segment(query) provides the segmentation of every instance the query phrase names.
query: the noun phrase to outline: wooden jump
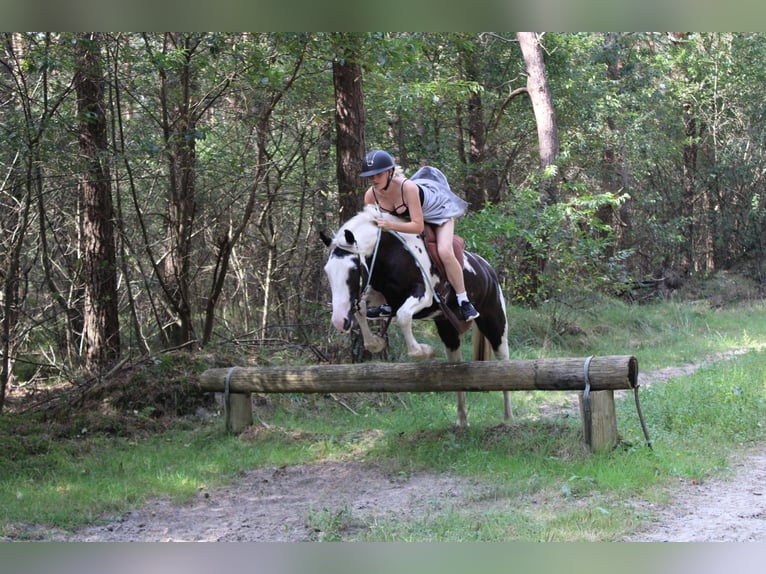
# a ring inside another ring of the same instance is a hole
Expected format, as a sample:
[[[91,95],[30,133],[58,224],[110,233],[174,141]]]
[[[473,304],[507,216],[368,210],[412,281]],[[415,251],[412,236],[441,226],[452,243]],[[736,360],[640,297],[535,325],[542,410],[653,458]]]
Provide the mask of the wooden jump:
[[[476,361],[452,363],[442,361],[403,363],[371,363],[327,365],[263,367],[238,367],[209,369],[200,375],[199,388],[203,391],[225,393],[233,399],[227,409],[227,422],[235,416],[238,421],[226,425],[236,432],[252,423],[251,393],[342,393],[365,392],[442,392],[533,391],[579,391],[585,442],[593,450],[613,447],[618,439],[613,394],[615,390],[638,390],[638,362],[634,356],[619,356],[496,361]]]

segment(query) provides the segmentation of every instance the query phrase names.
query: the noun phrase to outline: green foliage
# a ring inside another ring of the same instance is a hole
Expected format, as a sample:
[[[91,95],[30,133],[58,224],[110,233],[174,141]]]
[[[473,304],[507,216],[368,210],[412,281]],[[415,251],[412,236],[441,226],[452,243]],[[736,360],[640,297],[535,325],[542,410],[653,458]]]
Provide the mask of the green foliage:
[[[597,217],[602,210],[617,210],[627,197],[609,193],[591,194],[573,188],[566,201],[548,205],[541,203],[539,195],[531,188],[512,190],[512,198],[500,205],[489,205],[480,211],[471,213],[462,220],[459,232],[466,240],[468,247],[488,259],[499,271],[506,290],[517,294],[521,299],[542,301],[555,298],[572,289],[614,292],[624,283],[627,272],[624,264],[631,254],[630,250],[616,251],[611,229]],[[519,275],[523,260],[545,262],[536,293],[520,292],[526,278]]]

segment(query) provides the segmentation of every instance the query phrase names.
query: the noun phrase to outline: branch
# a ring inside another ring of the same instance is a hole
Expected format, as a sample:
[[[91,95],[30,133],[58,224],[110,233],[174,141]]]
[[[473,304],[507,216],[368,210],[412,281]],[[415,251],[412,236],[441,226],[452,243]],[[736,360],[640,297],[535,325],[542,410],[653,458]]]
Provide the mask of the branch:
[[[511,100],[520,95],[528,92],[528,89],[525,85],[512,91],[506,98],[500,107],[496,116],[495,121],[493,125],[492,131],[495,131],[497,128],[502,115],[506,107],[510,104]]]

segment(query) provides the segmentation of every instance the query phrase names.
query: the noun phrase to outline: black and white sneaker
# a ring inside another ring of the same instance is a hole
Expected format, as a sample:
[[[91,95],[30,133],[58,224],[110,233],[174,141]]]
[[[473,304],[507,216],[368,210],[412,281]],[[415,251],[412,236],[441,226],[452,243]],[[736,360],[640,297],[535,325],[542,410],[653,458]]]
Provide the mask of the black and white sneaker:
[[[467,322],[471,321],[479,317],[480,313],[478,312],[470,301],[463,301],[460,305],[460,310],[464,321]]]
[[[371,307],[367,309],[367,318],[384,318],[392,316],[392,308],[388,305],[380,305],[382,306]]]

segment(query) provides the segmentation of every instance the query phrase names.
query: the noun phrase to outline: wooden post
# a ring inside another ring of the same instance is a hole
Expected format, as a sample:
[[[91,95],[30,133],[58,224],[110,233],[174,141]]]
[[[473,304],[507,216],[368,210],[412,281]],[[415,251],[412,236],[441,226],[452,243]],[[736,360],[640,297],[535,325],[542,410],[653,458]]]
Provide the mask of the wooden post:
[[[604,390],[600,391],[591,391],[588,396],[590,412],[589,416],[586,415],[583,397],[583,392],[578,393],[579,397],[580,411],[583,428],[584,440],[589,449],[594,452],[612,449],[618,443],[618,436],[614,396],[614,390]]]
[[[224,401],[224,410],[226,425],[226,431],[237,434],[241,432],[252,425],[253,419],[251,392],[240,393],[230,393],[228,397]]]

